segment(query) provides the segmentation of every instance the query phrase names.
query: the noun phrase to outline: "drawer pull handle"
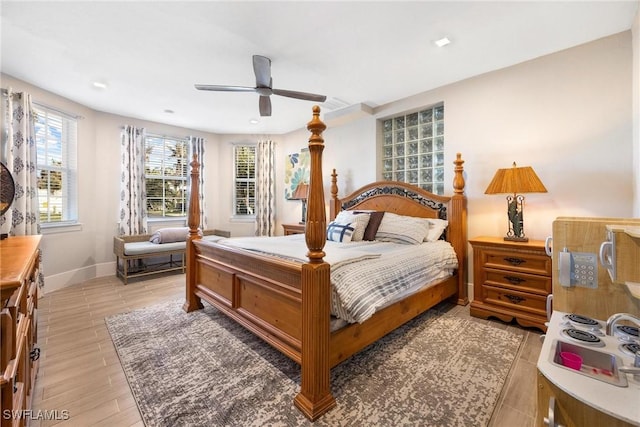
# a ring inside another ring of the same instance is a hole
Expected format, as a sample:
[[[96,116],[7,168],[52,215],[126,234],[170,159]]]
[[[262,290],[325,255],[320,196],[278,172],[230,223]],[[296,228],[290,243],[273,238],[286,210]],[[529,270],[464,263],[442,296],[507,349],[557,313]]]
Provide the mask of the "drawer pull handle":
[[[505,262],[506,261],[514,266],[518,266],[526,262],[526,260],[519,258],[512,257],[504,258]]]
[[[30,357],[31,361],[35,361],[39,359],[40,355],[40,348],[35,347],[30,353]]]
[[[526,279],[518,278],[520,277],[510,276],[503,276],[504,278],[512,284],[516,285],[520,285],[522,282],[526,282]]]
[[[503,295],[510,301],[514,304],[517,304],[523,301],[525,301],[525,298],[523,297],[518,296],[514,295],[507,294]]]

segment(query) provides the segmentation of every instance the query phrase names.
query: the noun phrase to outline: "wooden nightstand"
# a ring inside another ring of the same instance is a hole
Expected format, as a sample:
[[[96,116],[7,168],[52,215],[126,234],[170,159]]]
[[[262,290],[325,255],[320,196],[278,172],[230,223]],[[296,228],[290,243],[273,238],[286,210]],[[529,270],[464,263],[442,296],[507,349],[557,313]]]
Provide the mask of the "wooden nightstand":
[[[474,285],[474,298],[470,307],[471,316],[486,318],[492,316],[509,323],[515,318],[520,325],[536,327],[546,332],[546,299],[552,290],[552,260],[545,252],[544,241],[515,242],[505,241],[500,237],[477,237],[469,241],[473,249],[474,271],[473,275]]]
[[[283,229],[284,231],[284,235],[300,234],[304,234],[305,232],[305,224],[282,224]]]

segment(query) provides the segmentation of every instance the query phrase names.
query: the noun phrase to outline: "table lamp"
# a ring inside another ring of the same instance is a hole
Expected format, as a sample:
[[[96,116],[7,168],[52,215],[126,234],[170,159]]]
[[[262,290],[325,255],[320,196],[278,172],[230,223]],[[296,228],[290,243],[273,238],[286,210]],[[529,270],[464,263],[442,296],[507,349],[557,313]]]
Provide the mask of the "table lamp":
[[[294,192],[291,199],[297,200],[301,200],[302,204],[302,218],[299,224],[304,224],[306,221],[306,202],[308,197],[309,187],[308,183],[299,183]]]
[[[485,192],[485,194],[508,194],[507,199],[508,208],[507,213],[509,224],[509,230],[503,240],[511,241],[526,242],[530,239],[525,236],[523,219],[524,205],[524,198],[523,193],[532,193],[536,192],[545,193],[548,191],[536,174],[532,167],[517,167],[514,161],[512,168],[498,170]]]

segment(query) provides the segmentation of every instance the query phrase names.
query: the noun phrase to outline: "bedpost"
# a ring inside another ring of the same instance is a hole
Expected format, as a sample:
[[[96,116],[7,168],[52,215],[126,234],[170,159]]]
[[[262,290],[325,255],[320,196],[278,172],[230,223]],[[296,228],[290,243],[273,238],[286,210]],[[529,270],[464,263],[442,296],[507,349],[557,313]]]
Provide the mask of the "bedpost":
[[[338,195],[337,176],[336,169],[334,168],[331,175],[331,185],[330,192],[331,190],[330,213],[330,220],[333,221],[341,210],[340,200],[338,199]]]
[[[464,194],[465,181],[463,173],[463,165],[464,161],[461,157],[461,153],[457,153],[454,162],[454,177],[453,181],[454,193],[451,199],[449,208],[454,222],[461,225],[460,227],[452,228],[449,240],[454,247],[458,258],[458,284],[457,303],[465,306],[468,302],[467,273],[467,227],[466,204],[466,197]]]
[[[322,175],[322,152],[324,148],[323,132],[327,127],[319,118],[320,110],[319,106],[313,106],[313,119],[307,124],[307,128],[312,134],[309,140],[309,148],[311,159],[307,219],[305,233],[309,262],[302,265],[301,289],[302,293],[302,332],[301,355],[301,389],[293,402],[309,419],[315,420],[337,404],[330,390],[330,363],[329,359],[330,323],[330,265],[323,260],[325,254],[323,250],[326,240],[326,214],[324,202]]]
[[[193,154],[193,159],[190,164],[191,168],[191,188],[189,202],[188,220],[189,232],[186,242],[186,300],[183,306],[183,311],[190,312],[204,307],[199,296],[195,296],[195,289],[196,283],[195,270],[196,257],[195,248],[192,242],[201,238],[198,233],[200,215],[199,196],[199,165],[197,154]]]

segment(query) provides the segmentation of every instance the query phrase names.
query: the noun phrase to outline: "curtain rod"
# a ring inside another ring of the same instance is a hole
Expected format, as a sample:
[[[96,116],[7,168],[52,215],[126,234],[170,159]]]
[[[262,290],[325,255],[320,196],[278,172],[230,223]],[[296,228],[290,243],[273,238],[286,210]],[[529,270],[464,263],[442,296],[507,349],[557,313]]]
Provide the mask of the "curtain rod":
[[[31,102],[36,106],[54,111],[60,114],[77,120],[81,120],[86,117],[76,114],[69,113],[58,108],[36,101]],[[3,96],[9,96],[9,90],[5,88],[0,88],[0,91]],[[16,93],[22,93],[20,92],[13,92]]]
[[[36,106],[47,109],[76,120],[83,120],[85,117],[81,115],[69,113],[58,108],[45,104],[41,102],[33,101],[33,104]]]

